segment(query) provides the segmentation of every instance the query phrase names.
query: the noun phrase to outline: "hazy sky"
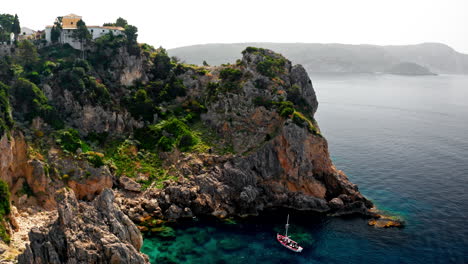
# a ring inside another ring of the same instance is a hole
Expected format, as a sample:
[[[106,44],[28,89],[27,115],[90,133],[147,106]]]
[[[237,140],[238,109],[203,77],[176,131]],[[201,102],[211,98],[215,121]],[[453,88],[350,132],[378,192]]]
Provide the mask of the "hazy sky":
[[[167,48],[207,43],[256,42],[293,42],[371,44],[413,44],[425,42],[439,42],[447,44],[461,52],[468,53],[468,0],[310,0],[306,1],[290,0],[281,1],[271,0],[237,0],[233,1],[213,0],[171,0],[163,1],[115,0],[111,1],[95,0],[57,1],[16,0],[12,1],[1,0],[0,13],[16,13],[20,16],[21,25],[35,29],[42,29],[47,25],[52,24],[56,16],[74,13],[83,16],[83,20],[89,25],[101,25],[105,22],[110,22],[121,16],[139,28],[139,41]]]

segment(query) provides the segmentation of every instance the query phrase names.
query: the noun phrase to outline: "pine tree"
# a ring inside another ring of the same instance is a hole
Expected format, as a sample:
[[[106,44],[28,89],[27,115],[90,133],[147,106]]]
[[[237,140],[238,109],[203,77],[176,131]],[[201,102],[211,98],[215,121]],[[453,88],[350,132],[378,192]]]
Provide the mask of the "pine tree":
[[[19,34],[21,33],[21,29],[19,19],[17,15],[15,13],[15,15],[12,27],[12,33],[14,33],[15,42],[16,40],[17,42]]]
[[[77,29],[73,31],[72,37],[75,39],[80,41],[81,49],[82,53],[82,57],[84,60],[84,45],[88,43],[92,38],[91,33],[89,32],[87,27],[84,21],[83,20],[79,20],[77,23]]]

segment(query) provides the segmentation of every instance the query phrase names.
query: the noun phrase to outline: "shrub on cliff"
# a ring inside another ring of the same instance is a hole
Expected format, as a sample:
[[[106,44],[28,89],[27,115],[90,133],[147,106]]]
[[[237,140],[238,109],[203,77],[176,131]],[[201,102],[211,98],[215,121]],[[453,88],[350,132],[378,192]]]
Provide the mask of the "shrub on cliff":
[[[9,202],[10,197],[10,193],[8,185],[5,181],[1,180],[0,181],[0,215],[1,217],[5,216],[9,214],[11,209],[10,206],[10,200]]]
[[[65,152],[74,153],[75,153],[80,147],[83,152],[85,152],[89,151],[89,147],[86,143],[81,140],[78,131],[74,129],[70,128],[68,129],[62,130],[57,132],[57,139],[56,141],[61,147]]]
[[[282,58],[273,58],[269,56],[264,56],[264,60],[258,63],[257,66],[257,70],[263,75],[273,78],[284,71],[284,66],[286,62],[286,60]]]
[[[173,67],[171,60],[167,53],[165,49],[159,47],[158,51],[153,60],[153,66],[151,70],[152,73],[156,79],[159,79],[163,80],[167,78],[168,77],[170,72]]]
[[[48,100],[42,90],[38,88],[35,84],[23,78],[20,78],[13,84],[12,89],[14,93],[16,101],[16,110],[20,112],[24,111],[26,121],[27,120],[31,120],[35,117],[39,116],[44,118],[47,121],[51,119],[53,107],[48,104]]]
[[[92,164],[95,168],[98,168],[104,165],[104,156],[102,153],[91,151],[89,151],[83,154],[88,162]]]
[[[242,76],[242,71],[238,69],[229,67],[225,67],[227,68],[223,68],[220,72],[220,78],[224,81],[234,82],[239,81]]]
[[[99,104],[103,106],[109,105],[110,101],[110,94],[106,86],[90,74],[88,73],[91,71],[91,67],[87,61],[83,60],[77,60],[70,67],[64,66],[65,68],[59,71],[58,76],[59,85],[62,89],[66,89],[72,92],[82,104],[89,101],[94,104]]]
[[[0,181],[0,237],[4,242],[9,243],[10,241],[10,237],[5,227],[6,222],[5,217],[6,216],[10,213],[11,209],[10,204],[10,193],[8,185],[5,181],[1,180]]]
[[[175,117],[169,119],[143,129],[141,129],[135,132],[135,136],[141,143],[143,147],[150,150],[156,148],[166,152],[172,150],[175,146],[182,151],[190,151],[200,140],[183,121]]]
[[[11,114],[11,110],[9,98],[9,90],[10,88],[6,85],[4,83],[0,82],[0,138],[2,137],[4,133],[10,129],[13,125],[13,120]]]

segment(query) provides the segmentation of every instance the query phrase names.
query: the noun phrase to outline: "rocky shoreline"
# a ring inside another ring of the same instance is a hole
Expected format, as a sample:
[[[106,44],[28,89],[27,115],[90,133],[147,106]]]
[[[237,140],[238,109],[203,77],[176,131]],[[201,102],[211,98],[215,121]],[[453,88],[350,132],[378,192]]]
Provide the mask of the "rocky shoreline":
[[[303,67],[295,65],[279,54],[264,49],[250,48],[244,51],[242,59],[235,65],[178,70],[177,77],[186,89],[186,97],[177,97],[174,102],[193,105],[195,99],[204,100],[204,109],[200,115],[200,123],[216,135],[211,148],[204,151],[181,151],[179,147],[169,151],[160,151],[157,158],[164,173],[172,176],[159,186],[157,181],[151,182],[149,173],[118,174],[119,168],[114,162],[103,162],[101,153],[89,151],[84,154],[82,148],[74,152],[67,151],[58,145],[54,138],[42,135],[38,131],[52,131],[39,117],[30,126],[15,130],[9,136],[4,135],[0,142],[0,177],[10,186],[12,203],[23,211],[36,205],[48,212],[37,212],[37,226],[32,227],[31,222],[25,221],[13,211],[9,217],[11,226],[20,219],[19,228],[24,236],[25,228],[31,228],[28,244],[18,258],[18,263],[148,263],[148,258],[139,251],[142,244],[142,232],[154,229],[163,222],[198,216],[212,216],[220,218],[255,216],[267,209],[284,208],[336,216],[355,214],[374,219],[369,225],[388,227],[388,220],[372,210],[373,204],[359,192],[358,187],[349,181],[345,173],[336,169],[330,158],[327,142],[314,118],[318,103],[312,83]],[[60,87],[48,86],[51,98],[55,98],[57,106],[78,117],[68,123],[85,135],[93,131],[110,133],[117,123],[119,128],[115,133],[126,133],[133,140],[134,130],[141,131],[145,122],[135,120],[126,110],[106,109],[89,105],[81,106],[73,100],[73,95]],[[133,59],[124,54],[115,67],[125,69],[127,64],[140,71],[150,68],[144,58]],[[140,72],[125,76],[123,85],[134,83],[130,76],[153,78],[151,72]],[[125,152],[134,160],[145,154],[132,144]],[[48,146],[42,153],[34,150],[31,138]],[[11,247],[23,248],[18,242],[15,234]],[[170,139],[171,133],[163,130],[161,138]],[[178,129],[190,129],[176,122]],[[188,136],[177,141],[194,140]],[[221,145],[223,152],[214,148]],[[163,104],[166,109],[174,106]],[[17,233],[12,226],[10,233]],[[142,166],[138,161],[135,166]]]

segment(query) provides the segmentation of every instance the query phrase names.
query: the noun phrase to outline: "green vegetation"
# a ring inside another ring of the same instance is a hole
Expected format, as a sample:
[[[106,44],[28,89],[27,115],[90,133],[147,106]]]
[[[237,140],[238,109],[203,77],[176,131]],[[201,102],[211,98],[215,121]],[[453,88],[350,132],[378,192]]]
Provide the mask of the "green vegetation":
[[[105,106],[110,104],[110,95],[106,86],[90,74],[91,67],[86,60],[77,59],[73,64],[66,64],[61,66],[57,73],[59,83],[62,88],[71,91],[75,96],[79,98],[81,103],[84,104],[88,101],[89,102]]]
[[[9,90],[10,88],[6,85],[4,83],[0,82],[0,138],[2,137],[5,132],[9,131],[13,125],[14,123],[11,114],[11,110],[9,98]]]
[[[178,97],[186,96],[186,88],[181,80],[173,76],[171,78],[164,81],[159,80],[151,82],[142,87],[138,87],[138,89],[132,93],[134,94],[123,99],[123,104],[126,105],[132,115],[138,119],[140,118],[146,121],[152,122],[153,118],[156,113],[161,114],[158,109],[158,105],[172,101]]]
[[[171,151],[175,146],[182,151],[189,151],[200,142],[199,137],[193,134],[189,127],[182,121],[175,117],[166,120],[154,125],[148,126],[148,127],[135,133],[135,137],[139,140],[144,148],[148,149],[152,149],[156,148],[166,152]]]
[[[35,117],[38,116],[42,117],[46,120],[51,120],[53,107],[48,104],[48,100],[41,89],[40,89],[33,83],[23,78],[19,78],[19,79],[15,81],[12,87],[13,92],[17,101],[17,105],[22,106],[22,109],[25,109],[25,114],[26,120],[31,120]]]
[[[250,47],[248,47],[241,53],[245,54],[246,52],[249,53],[254,53],[259,52],[263,49],[254,47],[248,46]]]
[[[284,72],[284,67],[286,63],[286,59],[280,55],[272,54],[268,50],[261,48],[251,47],[247,47],[241,54],[250,53],[257,54],[262,56],[264,60],[257,64],[257,70],[263,75],[272,78],[276,77],[279,74]]]
[[[269,77],[273,78],[284,71],[285,59],[281,58],[280,59],[276,59],[271,57],[265,56],[265,60],[257,64],[257,70],[262,74]]]
[[[222,81],[221,80],[220,86],[217,90],[217,91],[222,92],[237,92],[241,89],[241,85],[240,82],[242,78],[243,74],[241,70],[239,69],[228,66],[228,67],[223,68],[220,72],[220,77]]]
[[[16,15],[18,14],[15,14],[12,27],[11,30],[14,33],[15,39],[16,42],[18,39],[18,37],[21,32],[21,28],[18,16]]]
[[[39,60],[38,54],[37,50],[35,46],[31,41],[27,40],[22,40],[24,41],[20,41],[16,50],[16,53],[14,57],[15,62],[20,65],[26,70],[27,70],[31,71],[34,67],[35,69],[36,64]]]
[[[15,18],[13,15],[7,14],[0,14],[0,42],[5,42],[10,41],[10,33],[13,32],[13,28],[12,28]]]
[[[155,78],[158,79],[163,80],[167,78],[168,77],[171,70],[174,66],[171,62],[171,60],[169,56],[168,55],[166,50],[160,47],[157,52],[153,60],[153,67],[151,71]]]
[[[225,67],[227,68],[223,68],[220,72],[220,78],[224,81],[235,82],[240,80],[242,76],[242,71],[238,69],[229,67]]]
[[[54,25],[51,30],[51,39],[52,43],[56,43],[58,42],[61,35],[62,29],[62,17],[57,17],[56,22],[55,20]]]
[[[80,19],[76,24],[77,27],[76,30],[74,30],[72,34],[72,38],[79,41],[81,45],[81,50],[83,50],[84,46],[89,43],[89,42],[92,38],[91,33],[89,32],[87,27],[84,21]]]
[[[81,139],[77,130],[70,128],[68,129],[64,129],[57,132],[56,137],[56,142],[62,149],[65,152],[73,154],[80,148],[84,154],[90,150],[90,149],[87,143],[81,140]]]
[[[97,152],[91,151],[89,151],[82,154],[82,155],[86,157],[86,160],[90,163],[96,168],[98,168],[104,165],[104,154]]]
[[[295,111],[292,116],[292,121],[296,124],[301,127],[307,127],[307,128],[312,134],[321,136],[321,135],[318,130],[315,126],[312,121],[311,121],[302,114],[302,113]]]
[[[136,142],[128,140],[116,141],[110,144],[109,145],[106,151],[106,156],[107,161],[115,170],[115,174],[118,176],[124,176],[135,178],[142,176],[141,179],[137,179],[137,182],[141,183],[143,188],[147,189],[154,181],[157,188],[162,188],[162,182],[169,179],[174,178],[167,174],[166,170],[162,169],[162,162],[155,153],[144,149],[139,150]]]
[[[118,38],[120,43],[121,44],[125,44],[129,53],[135,55],[139,54],[140,50],[140,46],[139,48],[137,41],[138,35],[138,29],[136,26],[128,24],[128,21],[123,18],[119,17],[116,21],[115,23],[104,23],[103,27],[104,26],[111,26],[124,28],[124,34],[125,36],[123,40],[120,35]],[[112,31],[111,33],[110,31],[109,35],[113,37]]]
[[[318,129],[314,126],[314,121],[312,121],[299,111],[296,109],[296,105],[290,101],[273,101],[260,96],[253,99],[254,105],[259,106],[263,106],[268,109],[275,108],[278,114],[282,117],[286,118],[290,118],[296,124],[301,127],[306,127],[312,133],[320,136]]]
[[[5,225],[4,227],[5,221],[5,217],[9,214],[11,209],[10,206],[10,193],[8,185],[5,181],[1,180],[0,181],[0,237],[4,242],[9,243],[10,241],[10,237],[6,230]]]

